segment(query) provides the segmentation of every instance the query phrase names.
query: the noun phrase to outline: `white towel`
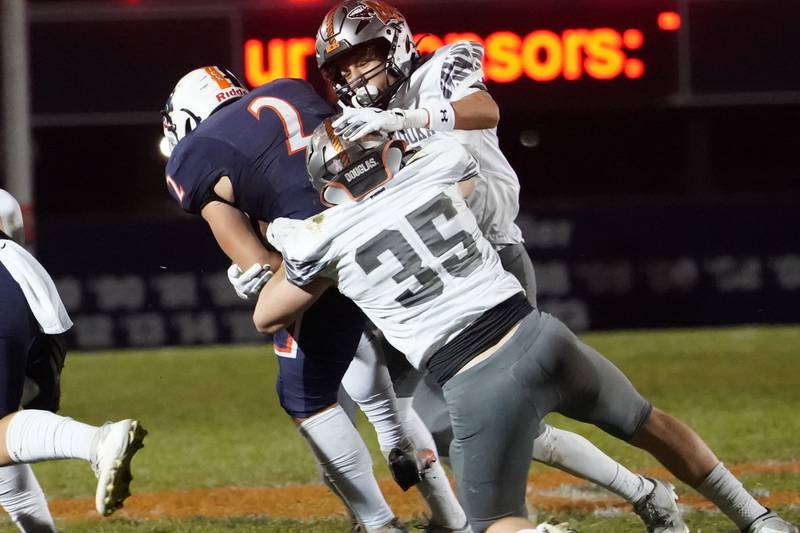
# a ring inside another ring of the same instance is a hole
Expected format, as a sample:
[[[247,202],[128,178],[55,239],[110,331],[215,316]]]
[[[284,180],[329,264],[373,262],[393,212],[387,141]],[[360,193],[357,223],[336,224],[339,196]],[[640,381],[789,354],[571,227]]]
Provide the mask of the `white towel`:
[[[30,308],[41,328],[46,334],[56,334],[65,332],[72,327],[72,323],[63,304],[52,279],[39,262],[21,246],[10,240],[1,239],[0,244],[0,261],[5,267],[23,291]]]

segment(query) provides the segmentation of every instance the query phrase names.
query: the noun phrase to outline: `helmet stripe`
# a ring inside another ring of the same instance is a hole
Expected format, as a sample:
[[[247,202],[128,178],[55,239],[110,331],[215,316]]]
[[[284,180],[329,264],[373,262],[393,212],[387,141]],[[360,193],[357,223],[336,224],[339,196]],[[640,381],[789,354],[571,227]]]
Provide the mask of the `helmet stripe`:
[[[334,35],[334,15],[339,6],[336,6],[327,13],[325,21],[327,38],[328,44],[325,51],[330,52],[338,48],[339,44]]]
[[[335,132],[332,125],[332,120],[329,118],[324,121],[326,133],[331,142],[331,143],[335,150],[339,159],[345,167],[350,165],[350,159],[345,150],[339,137]]]
[[[226,89],[232,86],[231,85],[230,81],[226,78],[225,74],[215,67],[205,67],[204,69],[207,74],[216,82],[220,89]]]

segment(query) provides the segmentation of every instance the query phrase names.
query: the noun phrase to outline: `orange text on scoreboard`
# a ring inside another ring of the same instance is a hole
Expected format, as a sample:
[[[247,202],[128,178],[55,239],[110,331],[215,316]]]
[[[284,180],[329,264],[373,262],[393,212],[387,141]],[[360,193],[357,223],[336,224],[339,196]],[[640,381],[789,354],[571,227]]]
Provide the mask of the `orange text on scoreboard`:
[[[525,77],[538,82],[546,82],[558,79],[574,81],[584,78],[605,80],[623,77],[634,79],[644,77],[645,65],[643,61],[632,56],[644,44],[644,34],[638,29],[618,30],[606,27],[590,29],[569,29],[559,33],[547,30],[535,30],[524,36],[511,31],[496,31],[484,38],[474,33],[449,33],[441,37],[430,34],[418,34],[413,37],[421,53],[429,53],[448,43],[465,39],[480,42],[485,46],[484,69],[487,80],[499,83],[510,83]],[[248,39],[244,45],[245,76],[252,87],[283,77],[307,78],[308,59],[314,56],[314,39],[309,37],[294,38],[274,38],[265,42],[258,39]]]

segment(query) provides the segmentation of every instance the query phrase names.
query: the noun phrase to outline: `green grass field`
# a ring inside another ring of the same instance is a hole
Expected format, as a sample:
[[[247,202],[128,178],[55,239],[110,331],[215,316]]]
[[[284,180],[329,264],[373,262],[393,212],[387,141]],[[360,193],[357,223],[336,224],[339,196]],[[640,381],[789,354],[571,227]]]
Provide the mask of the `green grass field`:
[[[270,487],[319,482],[311,454],[280,407],[274,392],[275,358],[267,345],[261,346],[172,349],[69,355],[63,377],[62,413],[97,425],[108,419],[138,417],[150,432],[144,449],[134,461],[134,493],[233,486]],[[653,403],[684,419],[700,433],[727,464],[800,461],[800,327],[742,327],[725,329],[618,332],[584,335],[585,339],[615,362]],[[346,522],[338,517],[320,521],[272,519],[268,516],[222,519],[199,516],[184,520],[136,521],[118,518],[80,521],[57,521],[64,532],[125,532],[242,531],[247,532],[346,531]],[[73,460],[36,465],[35,470],[49,499],[93,498],[95,481],[87,465]],[[579,432],[634,470],[656,466],[651,457],[590,427],[555,416],[548,420],[556,425]],[[583,511],[557,514],[582,532],[641,532],[645,530],[634,514],[624,513],[607,517]],[[748,474],[742,479],[761,496],[776,491],[795,491],[800,503],[800,473]],[[686,520],[695,532],[734,532],[734,526],[718,513],[692,510]],[[362,424],[362,432],[374,453],[377,476],[388,477],[371,430]],[[797,503],[777,509],[793,520],[800,523],[800,507]],[[0,531],[16,531],[4,515],[0,520]],[[685,486],[678,486],[682,494],[692,493]],[[545,467],[534,467],[534,472],[544,471]]]

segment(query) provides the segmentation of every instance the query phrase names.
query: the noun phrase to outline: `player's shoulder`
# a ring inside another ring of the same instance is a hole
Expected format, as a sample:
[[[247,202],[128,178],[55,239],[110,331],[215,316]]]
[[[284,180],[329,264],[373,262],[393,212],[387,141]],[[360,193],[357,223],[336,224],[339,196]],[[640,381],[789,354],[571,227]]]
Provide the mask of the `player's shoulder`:
[[[194,136],[190,135],[180,140],[171,152],[166,167],[167,175],[176,175],[184,164],[198,153],[194,140]]]
[[[418,67],[412,75],[412,82],[425,84],[429,87],[435,85],[444,97],[448,99],[458,92],[458,88],[467,81],[483,77],[483,46],[476,41],[461,40],[446,45],[438,49],[429,56],[423,57]]]
[[[212,154],[211,150],[219,144],[219,141],[210,136],[203,135],[201,131],[197,130],[190,135],[185,136],[175,147],[170,155],[167,165],[167,173],[174,176],[183,170],[185,173],[186,167],[191,167],[199,163],[208,159]]]
[[[408,158],[403,169],[404,173],[400,177],[402,182],[406,178],[414,178],[416,182],[421,177],[429,178],[436,181],[452,182],[459,181],[476,173],[474,159],[466,150],[463,145],[452,139],[436,135]]]
[[[455,61],[465,61],[471,64],[482,61],[484,53],[484,48],[482,44],[478,42],[469,40],[460,40],[448,44],[436,50],[431,57],[431,61],[445,63],[451,63]]]
[[[326,239],[329,226],[325,211],[324,211],[306,219],[277,218],[268,225],[267,236],[269,242],[284,253],[296,259],[305,260],[312,256],[317,255],[322,242]]]

